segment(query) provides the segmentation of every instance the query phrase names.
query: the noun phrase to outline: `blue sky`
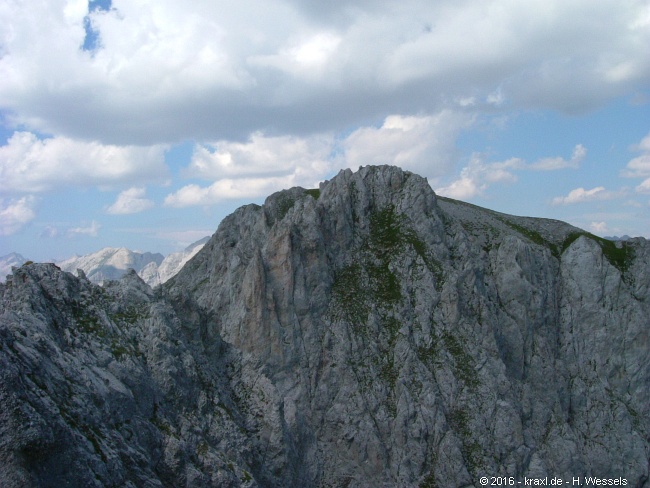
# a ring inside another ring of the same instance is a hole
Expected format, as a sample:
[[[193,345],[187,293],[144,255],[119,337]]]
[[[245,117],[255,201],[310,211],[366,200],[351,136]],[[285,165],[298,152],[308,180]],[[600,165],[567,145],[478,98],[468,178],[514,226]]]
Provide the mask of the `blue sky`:
[[[650,1],[533,0],[529,1],[358,1],[265,0],[224,1],[122,0],[29,2],[8,0],[0,6],[0,193],[0,256],[14,251],[37,261],[56,260],[110,246],[169,253],[215,231],[222,218],[244,203],[261,203],[269,193],[293,186],[314,187],[343,168],[372,164],[395,164],[427,177],[435,192],[507,213],[561,219],[599,235],[650,236]]]

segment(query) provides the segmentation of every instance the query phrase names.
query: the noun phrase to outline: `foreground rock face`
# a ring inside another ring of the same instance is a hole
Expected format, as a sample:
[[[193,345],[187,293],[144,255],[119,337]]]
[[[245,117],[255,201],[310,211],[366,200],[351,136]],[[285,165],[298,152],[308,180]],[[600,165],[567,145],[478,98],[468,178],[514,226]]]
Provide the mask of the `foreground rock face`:
[[[508,216],[435,196],[424,179],[393,167],[366,167],[355,173],[346,170],[317,190],[294,189],[271,195],[263,206],[245,206],[224,220],[211,240],[171,281],[153,290],[132,273],[102,288],[49,265],[26,265],[16,270],[0,292],[0,486],[391,486],[451,487],[480,486],[480,476],[625,478],[630,486],[647,487],[650,425],[650,246],[641,238],[614,245],[561,222]]]

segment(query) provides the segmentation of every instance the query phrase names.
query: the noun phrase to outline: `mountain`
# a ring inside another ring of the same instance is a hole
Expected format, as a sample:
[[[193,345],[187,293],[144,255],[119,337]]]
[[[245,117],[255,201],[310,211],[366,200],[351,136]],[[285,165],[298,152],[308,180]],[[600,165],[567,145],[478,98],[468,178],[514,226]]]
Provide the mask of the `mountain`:
[[[650,244],[640,237],[616,244],[559,221],[510,216],[435,195],[424,178],[386,165],[343,171],[316,190],[295,188],[270,195],[262,206],[247,205],[223,220],[213,236],[176,276],[153,290],[132,271],[102,287],[47,264],[28,264],[17,269],[0,289],[0,486],[4,486],[433,487],[483,486],[484,477],[512,477],[512,481],[563,479],[598,477],[598,484],[648,487],[650,441]]]
[[[153,261],[149,263],[144,267],[138,273],[146,283],[153,287],[165,282],[178,273],[183,266],[193,257],[198,253],[209,239],[209,237],[205,237],[185,248],[183,251],[172,253],[165,257],[161,263],[157,264]]]
[[[17,253],[11,253],[0,257],[0,281],[4,281],[7,275],[11,274],[12,270],[12,267],[16,267],[20,266],[28,260],[21,255]]]
[[[164,258],[163,254],[146,252],[142,253],[129,250],[125,248],[115,248],[107,247],[94,253],[82,256],[76,256],[57,263],[62,270],[75,273],[77,269],[82,269],[90,281],[100,284],[107,280],[116,280],[123,276],[129,269],[133,269],[139,273],[148,265],[153,262],[156,265],[160,265]]]
[[[60,262],[56,263],[62,270],[75,273],[77,269],[81,269],[92,283],[102,284],[107,280],[115,280],[120,278],[130,269],[134,269],[138,275],[142,277],[144,281],[152,287],[163,283],[176,274],[202,247],[208,241],[209,237],[205,237],[189,246],[180,252],[172,253],[165,257],[161,254],[148,252],[142,253],[129,250],[125,248],[105,248],[94,253],[82,256],[76,256]]]

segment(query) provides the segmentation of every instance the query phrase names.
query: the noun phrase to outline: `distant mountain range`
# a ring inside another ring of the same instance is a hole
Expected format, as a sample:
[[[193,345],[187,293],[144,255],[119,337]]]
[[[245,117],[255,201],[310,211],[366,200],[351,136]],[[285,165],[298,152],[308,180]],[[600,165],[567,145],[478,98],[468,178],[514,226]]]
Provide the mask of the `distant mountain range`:
[[[12,273],[12,267],[18,267],[22,265],[28,260],[20,254],[13,252],[11,253],[0,257],[0,280],[5,280],[6,276]]]
[[[142,253],[123,248],[114,248],[108,247],[87,255],[73,257],[56,263],[62,270],[75,273],[77,269],[83,270],[89,280],[102,285],[103,281],[120,279],[129,269],[134,269],[139,276],[150,286],[155,286],[165,282],[172,277],[202,248],[210,237],[206,237],[190,245],[182,251],[170,254],[166,257],[159,253],[146,252]],[[0,258],[0,279],[4,280],[8,274],[12,274],[12,267],[19,267],[29,260],[17,253],[11,253]]]

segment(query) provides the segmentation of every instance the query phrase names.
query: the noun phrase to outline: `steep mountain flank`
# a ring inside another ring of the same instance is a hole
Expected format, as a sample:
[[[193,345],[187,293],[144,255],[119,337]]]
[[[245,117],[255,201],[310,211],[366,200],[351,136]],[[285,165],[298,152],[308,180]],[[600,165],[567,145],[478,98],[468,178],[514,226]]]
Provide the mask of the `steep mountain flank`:
[[[49,265],[30,264],[17,269],[0,292],[0,486],[386,486],[453,487],[480,486],[480,476],[583,478],[589,476],[626,479],[629,486],[648,487],[650,418],[650,248],[643,238],[613,244],[559,221],[509,216],[436,196],[423,178],[394,167],[365,167],[354,173],[345,170],[317,190],[292,189],[271,195],[262,207],[249,204],[225,219],[205,247],[171,280],[153,291],[133,273],[102,288]]]

